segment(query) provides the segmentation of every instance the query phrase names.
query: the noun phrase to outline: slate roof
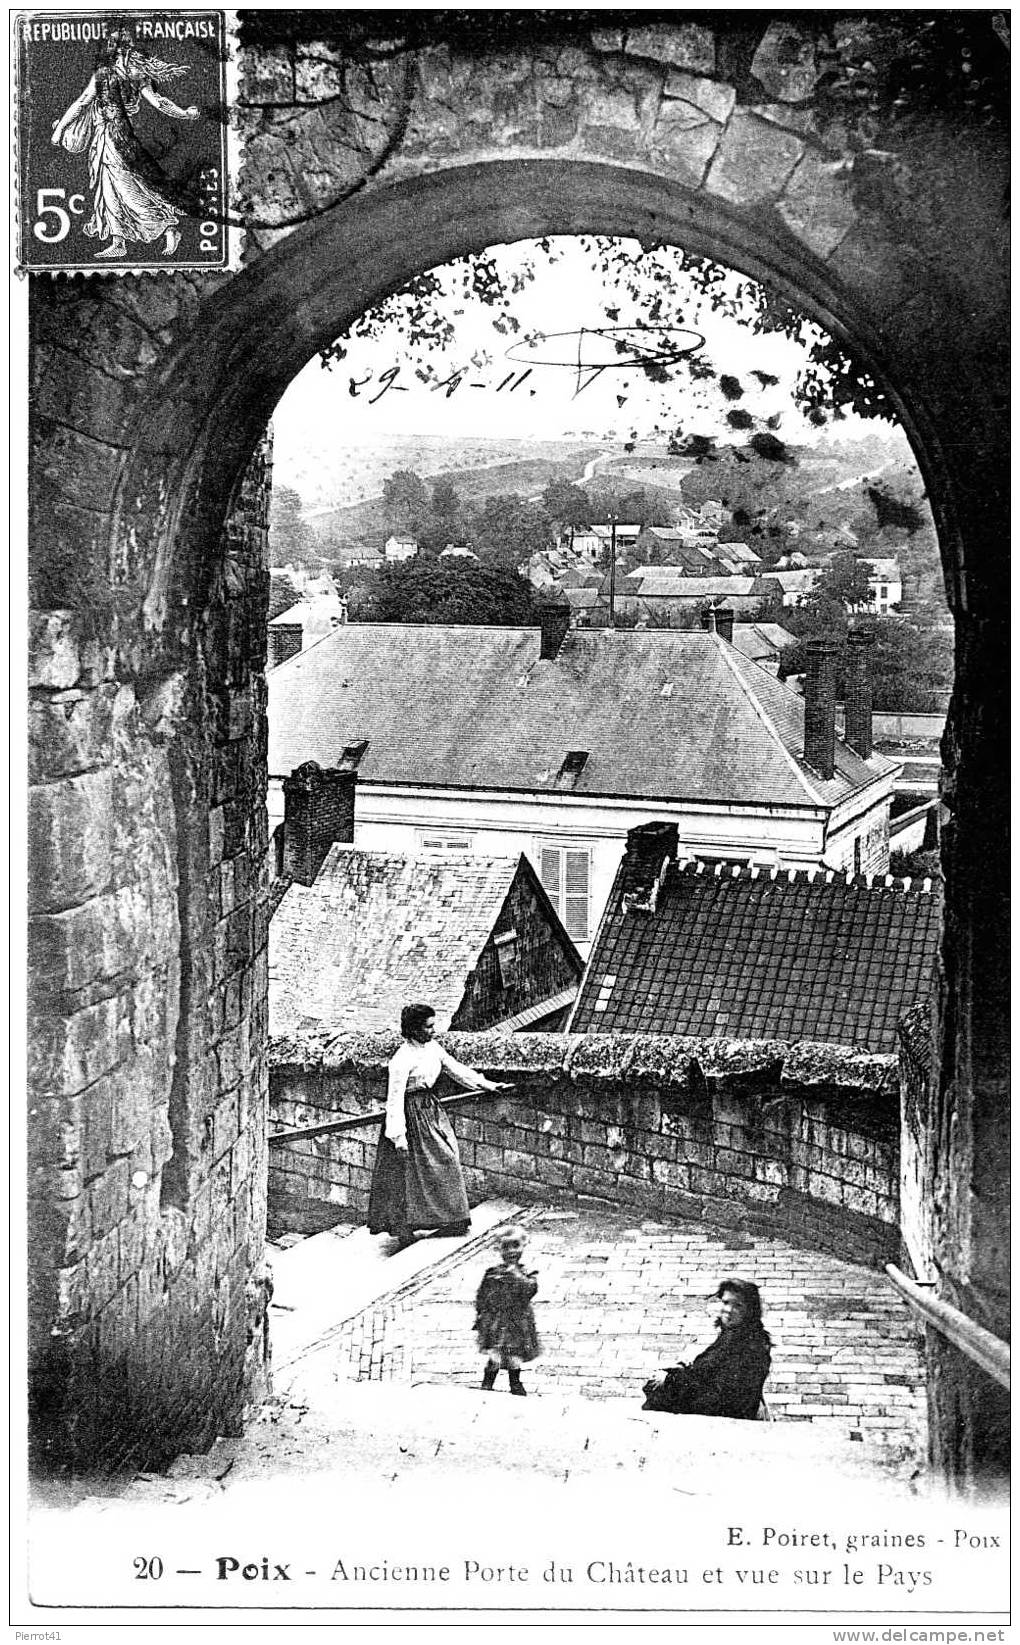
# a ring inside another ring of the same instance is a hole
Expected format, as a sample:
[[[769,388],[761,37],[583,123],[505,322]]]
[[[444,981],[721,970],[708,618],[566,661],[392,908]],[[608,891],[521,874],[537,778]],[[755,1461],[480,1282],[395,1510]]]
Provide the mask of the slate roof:
[[[560,924],[526,857],[489,859],[468,853],[438,860],[333,845],[312,885],[290,884],[269,925],[269,996],[272,1033],[277,1034],[324,1027],[330,1032],[353,1028],[391,1030],[398,1026],[401,1006],[420,997],[434,1005],[441,1020],[455,1016],[469,980],[518,874],[527,874],[550,920]]]
[[[584,749],[589,756],[574,788],[580,794],[825,808],[894,771],[896,763],[877,753],[867,763],[837,738],[834,777],[825,782],[804,763],[804,700],[719,637],[708,632],[587,630],[569,631],[555,659],[541,661],[538,629],[469,626],[348,624],[272,670],[268,677],[269,774],[282,778],[310,758],[326,768],[338,765],[347,746],[368,739],[358,770],[361,784],[409,784],[448,788],[551,792],[567,751]]]
[[[796,637],[781,625],[774,623],[734,623],[733,644],[744,655],[755,661],[774,656],[786,646],[796,643]]]
[[[817,584],[820,574],[818,568],[810,567],[804,569],[795,569],[779,571],[771,570],[762,574],[762,582],[778,583],[785,593],[799,592],[804,593],[812,591]]]
[[[756,580],[750,576],[731,575],[697,576],[687,575],[682,567],[665,566],[637,567],[631,575],[640,579],[639,592],[642,597],[681,597],[693,600],[710,599],[751,595]]]
[[[760,870],[701,862],[669,868],[654,913],[627,908],[628,893],[648,880],[629,852],[619,869],[569,1025],[570,1031],[647,1032],[713,1037],[824,1041],[886,1054],[897,1051],[897,1023],[903,1012],[926,997],[934,984],[942,897],[908,882],[855,879],[830,871]]]

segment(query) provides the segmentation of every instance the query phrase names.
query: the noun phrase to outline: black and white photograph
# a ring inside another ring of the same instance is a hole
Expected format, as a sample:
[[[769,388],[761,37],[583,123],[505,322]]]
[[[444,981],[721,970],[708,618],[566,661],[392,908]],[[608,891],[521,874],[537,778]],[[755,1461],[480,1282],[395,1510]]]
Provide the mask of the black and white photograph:
[[[11,730],[27,754],[27,806],[14,776],[12,1086],[27,1074],[27,1120],[12,1103],[13,1637],[262,1626],[677,1627],[719,1645],[780,1627],[809,1639],[1006,1639],[1010,1619],[1009,224],[1010,13],[975,9],[197,9],[33,9],[13,16]],[[27,929],[27,1029],[16,1001]]]

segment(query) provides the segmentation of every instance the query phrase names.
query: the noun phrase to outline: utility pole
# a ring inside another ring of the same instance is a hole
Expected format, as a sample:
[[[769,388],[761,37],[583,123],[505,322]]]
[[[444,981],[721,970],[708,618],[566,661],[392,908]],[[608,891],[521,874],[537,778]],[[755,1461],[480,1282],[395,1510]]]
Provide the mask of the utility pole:
[[[615,629],[615,590],[616,568],[616,533],[617,517],[616,513],[610,513],[609,520],[611,531],[610,580],[609,607],[609,629]]]

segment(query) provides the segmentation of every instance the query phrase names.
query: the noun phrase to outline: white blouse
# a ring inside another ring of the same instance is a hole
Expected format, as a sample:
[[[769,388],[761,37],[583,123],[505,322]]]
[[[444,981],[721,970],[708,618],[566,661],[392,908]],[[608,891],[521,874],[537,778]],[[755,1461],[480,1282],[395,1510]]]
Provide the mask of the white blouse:
[[[384,1133],[395,1144],[406,1144],[404,1101],[406,1092],[433,1088],[444,1068],[461,1085],[468,1088],[497,1089],[496,1085],[474,1070],[456,1060],[435,1041],[425,1044],[404,1040],[388,1064],[388,1087]]]

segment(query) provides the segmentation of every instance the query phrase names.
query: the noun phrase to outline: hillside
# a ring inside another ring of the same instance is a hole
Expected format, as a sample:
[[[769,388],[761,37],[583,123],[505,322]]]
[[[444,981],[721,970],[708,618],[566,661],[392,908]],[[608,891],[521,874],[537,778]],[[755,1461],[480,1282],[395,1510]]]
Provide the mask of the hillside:
[[[325,449],[277,466],[276,480],[300,493],[316,550],[327,560],[339,545],[381,535],[388,529],[381,496],[385,480],[398,470],[413,470],[431,485],[441,479],[451,483],[468,510],[495,496],[513,494],[535,502],[551,480],[571,481],[594,491],[643,489],[661,519],[670,519],[680,502],[692,507],[715,498],[735,515],[723,535],[747,541],[769,565],[783,553],[799,549],[814,558],[836,547],[898,558],[904,573],[906,611],[927,625],[945,619],[946,607],[936,536],[922,481],[905,438],[900,430],[877,424],[862,437],[842,438],[832,428],[814,445],[777,446],[779,461],[741,444],[715,444],[706,438],[700,451],[669,452],[664,444],[569,441],[494,440],[421,435],[389,438],[344,448],[331,457]]]
[[[441,479],[452,483],[464,503],[483,503],[487,497],[513,493],[536,499],[552,480],[580,481],[599,448],[590,446],[571,447],[563,442],[471,442],[436,439],[426,455],[434,462],[442,455],[452,459],[449,466],[430,467],[406,454],[398,462],[393,456],[381,467],[376,493],[357,502],[306,510],[305,515],[319,539],[348,540],[385,531],[382,495],[382,482],[397,469],[410,468],[431,484]]]
[[[587,461],[601,448],[588,441],[490,439],[418,434],[411,436],[389,436],[359,443],[322,440],[299,451],[278,450],[276,461],[277,482],[292,487],[304,500],[306,516],[313,520],[324,513],[342,511],[381,495],[384,480],[396,470],[413,470],[430,482],[442,476],[453,479],[458,485],[482,471],[500,467],[547,463],[561,477],[578,480]]]

